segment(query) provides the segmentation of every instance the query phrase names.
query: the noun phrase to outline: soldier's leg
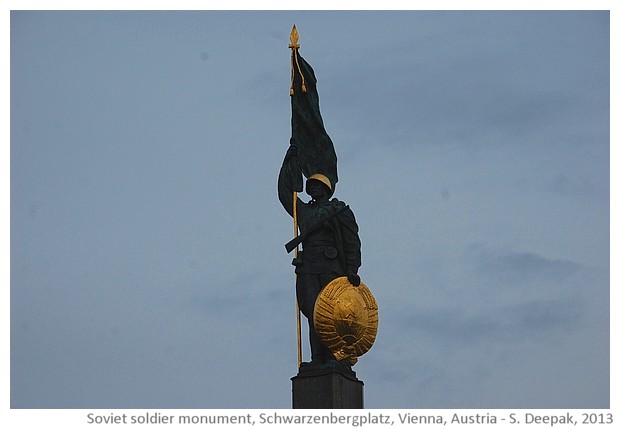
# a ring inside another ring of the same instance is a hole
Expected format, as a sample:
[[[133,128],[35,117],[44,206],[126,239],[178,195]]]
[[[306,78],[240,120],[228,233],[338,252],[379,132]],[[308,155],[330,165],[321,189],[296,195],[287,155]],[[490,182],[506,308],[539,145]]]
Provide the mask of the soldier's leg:
[[[318,275],[300,274],[297,278],[297,294],[298,302],[301,312],[308,320],[309,340],[311,351],[311,355],[313,363],[321,363],[325,362],[326,358],[325,354],[326,350],[322,345],[319,337],[314,328],[313,318],[314,306],[316,300],[321,290],[321,284]]]

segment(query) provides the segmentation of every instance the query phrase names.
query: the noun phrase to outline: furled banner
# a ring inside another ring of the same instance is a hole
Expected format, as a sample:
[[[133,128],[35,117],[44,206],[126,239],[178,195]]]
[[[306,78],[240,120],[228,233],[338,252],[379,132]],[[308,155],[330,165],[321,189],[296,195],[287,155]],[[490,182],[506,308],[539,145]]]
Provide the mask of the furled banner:
[[[333,191],[338,180],[337,169],[337,159],[333,143],[331,139],[325,130],[319,107],[319,97],[316,85],[317,81],[312,68],[299,53],[299,46],[292,36],[290,46],[292,50],[291,61],[292,70],[291,83],[292,129],[292,139],[299,148],[298,156],[303,175],[307,178],[316,173],[325,175],[331,182]]]

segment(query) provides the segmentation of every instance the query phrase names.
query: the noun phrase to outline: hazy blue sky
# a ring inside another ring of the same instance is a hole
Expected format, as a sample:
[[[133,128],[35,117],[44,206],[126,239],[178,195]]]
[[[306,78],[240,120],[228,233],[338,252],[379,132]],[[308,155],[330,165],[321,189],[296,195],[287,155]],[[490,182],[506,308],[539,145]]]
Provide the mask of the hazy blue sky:
[[[593,408],[609,406],[610,178],[610,15],[607,11],[215,12],[58,12],[17,11],[11,12],[11,189],[11,406],[15,408],[291,408],[291,378],[296,372],[294,273],[283,244],[292,237],[292,223],[278,202],[275,180],[290,137],[289,61],[288,34],[295,23],[300,33],[301,52],[317,73],[323,119],[340,158],[337,197],[351,205],[359,222],[363,264],[359,274],[380,303],[380,327],[375,345],[354,368],[364,382],[366,408]]]

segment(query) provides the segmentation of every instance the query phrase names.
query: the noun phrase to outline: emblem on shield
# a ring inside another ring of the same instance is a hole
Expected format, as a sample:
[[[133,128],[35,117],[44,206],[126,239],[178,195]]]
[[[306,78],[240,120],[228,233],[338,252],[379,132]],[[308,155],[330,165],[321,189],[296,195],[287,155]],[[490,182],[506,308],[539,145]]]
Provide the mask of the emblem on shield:
[[[372,346],[376,337],[378,326],[378,307],[374,297],[368,288],[363,282],[357,287],[351,285],[346,277],[339,277],[324,287],[316,301],[314,311],[314,326],[323,343],[332,353],[338,361],[347,360],[352,366],[356,363],[359,357],[368,351]]]

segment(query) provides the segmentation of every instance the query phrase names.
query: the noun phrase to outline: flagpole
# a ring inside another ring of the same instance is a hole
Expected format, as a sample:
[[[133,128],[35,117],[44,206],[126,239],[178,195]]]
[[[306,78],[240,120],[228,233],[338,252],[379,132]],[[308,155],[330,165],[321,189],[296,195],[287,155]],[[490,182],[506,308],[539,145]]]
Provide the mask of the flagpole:
[[[297,62],[296,53],[300,46],[298,43],[299,35],[294,24],[290,36],[290,42],[289,47],[291,50],[291,82],[290,95],[294,97],[295,93],[293,87],[295,71],[295,66],[297,66],[302,79],[302,93],[306,90],[301,71]],[[301,321],[299,304],[296,296],[296,316],[297,338],[297,353],[298,367],[301,367],[302,359],[301,328]],[[294,233],[294,237],[297,238],[298,234],[297,209],[297,192],[293,190],[293,213]],[[294,257],[298,259],[299,253],[299,246],[296,245]]]
[[[301,324],[300,311],[298,302],[297,297],[295,297],[296,307],[296,320],[297,342],[297,354],[298,368],[301,368],[302,358],[301,330]],[[293,190],[293,216],[294,232],[294,236],[296,239],[298,235],[297,212],[297,192]],[[299,251],[299,246],[296,246],[294,255],[297,259]]]

